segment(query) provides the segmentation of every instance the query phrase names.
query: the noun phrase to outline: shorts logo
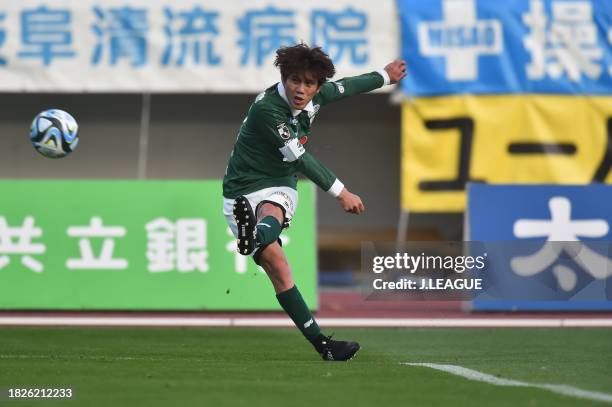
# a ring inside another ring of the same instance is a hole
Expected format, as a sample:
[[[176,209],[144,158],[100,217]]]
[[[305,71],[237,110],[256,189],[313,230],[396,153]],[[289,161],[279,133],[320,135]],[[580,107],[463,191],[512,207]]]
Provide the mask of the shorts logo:
[[[291,134],[289,129],[286,123],[283,123],[277,126],[278,133],[283,140],[287,140],[290,138]]]
[[[279,201],[275,201],[285,207],[288,211],[293,212],[294,210],[294,205],[292,200],[289,196],[289,195],[281,191],[276,191],[270,196],[275,196],[273,195],[279,196]]]

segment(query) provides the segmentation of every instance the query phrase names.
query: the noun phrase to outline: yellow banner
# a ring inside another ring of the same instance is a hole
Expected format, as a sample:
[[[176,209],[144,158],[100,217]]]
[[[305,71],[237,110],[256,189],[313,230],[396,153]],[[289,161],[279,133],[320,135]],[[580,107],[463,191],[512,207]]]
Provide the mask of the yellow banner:
[[[415,212],[459,212],[465,209],[465,182],[510,183],[532,184],[536,183],[583,184],[594,182],[612,183],[612,97],[599,97],[528,95],[483,96],[465,95],[415,99],[402,105],[402,209]]]

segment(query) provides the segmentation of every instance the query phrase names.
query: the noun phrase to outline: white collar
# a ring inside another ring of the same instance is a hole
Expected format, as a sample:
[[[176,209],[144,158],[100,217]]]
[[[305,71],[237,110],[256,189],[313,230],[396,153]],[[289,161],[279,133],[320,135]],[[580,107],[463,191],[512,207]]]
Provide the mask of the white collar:
[[[277,88],[279,94],[285,101],[289,106],[294,117],[300,114],[303,111],[300,109],[294,109],[289,102],[287,97],[286,94],[286,90],[282,82],[282,81],[278,83]],[[315,112],[313,104],[311,100],[305,107],[306,108],[302,109],[308,112],[313,113]]]

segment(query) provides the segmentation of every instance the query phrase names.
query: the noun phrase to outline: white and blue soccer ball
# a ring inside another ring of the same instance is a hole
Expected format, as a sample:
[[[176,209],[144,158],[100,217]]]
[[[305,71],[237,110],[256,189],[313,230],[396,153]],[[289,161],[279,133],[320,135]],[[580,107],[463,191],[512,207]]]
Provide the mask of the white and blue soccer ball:
[[[35,149],[44,156],[50,158],[61,158],[71,153],[77,146],[79,140],[78,135],[78,125],[75,119],[68,113],[62,110],[56,109],[49,109],[38,114],[34,119],[31,125],[30,132],[30,139]]]

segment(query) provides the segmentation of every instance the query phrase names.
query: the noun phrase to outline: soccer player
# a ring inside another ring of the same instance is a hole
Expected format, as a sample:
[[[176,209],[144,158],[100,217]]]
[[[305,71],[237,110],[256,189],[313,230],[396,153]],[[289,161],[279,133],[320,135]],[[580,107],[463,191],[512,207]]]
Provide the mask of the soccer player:
[[[359,215],[365,210],[360,197],[351,193],[329,169],[306,151],[305,146],[311,134],[311,125],[319,109],[326,104],[397,82],[406,75],[405,61],[393,61],[383,69],[354,77],[349,77],[332,82],[326,81],[335,75],[333,61],[318,47],[310,47],[303,43],[289,47],[277,49],[274,65],[280,68],[281,80],[257,96],[240,128],[223,181],[224,214],[233,233],[238,240],[238,250],[240,254],[253,256],[255,262],[264,269],[271,281],[281,306],[323,359],[329,361],[345,361],[351,359],[360,348],[357,342],[338,341],[322,334],[320,329],[295,284],[279,238],[282,229],[289,226],[298,204],[296,172],[302,173],[322,189],[336,198],[344,211]]]

